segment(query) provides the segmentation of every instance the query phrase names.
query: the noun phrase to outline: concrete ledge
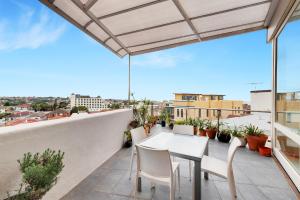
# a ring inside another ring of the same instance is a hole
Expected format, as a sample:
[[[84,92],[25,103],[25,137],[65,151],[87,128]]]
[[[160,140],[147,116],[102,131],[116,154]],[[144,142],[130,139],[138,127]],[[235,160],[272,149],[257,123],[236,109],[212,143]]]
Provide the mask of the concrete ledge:
[[[132,118],[132,110],[123,109],[113,111],[87,115],[40,122],[31,124],[26,124],[10,127],[5,127],[0,129],[0,198],[6,197],[6,192],[14,190],[18,185],[20,181],[20,176],[18,168],[17,159],[21,158],[25,152],[40,152],[48,148],[65,151],[65,160],[64,158],[65,167],[60,176],[58,183],[45,195],[44,200],[54,200],[59,199],[67,193],[80,182],[122,147],[123,137],[123,132]]]

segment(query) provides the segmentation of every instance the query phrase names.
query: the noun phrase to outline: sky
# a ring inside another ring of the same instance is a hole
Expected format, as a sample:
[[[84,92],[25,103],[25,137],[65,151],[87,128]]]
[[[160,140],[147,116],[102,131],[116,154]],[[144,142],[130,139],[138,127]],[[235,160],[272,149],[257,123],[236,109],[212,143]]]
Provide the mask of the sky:
[[[73,93],[95,96],[99,95],[104,98],[115,98],[126,99],[128,92],[128,56],[121,59],[36,0],[1,0],[0,11],[0,96],[60,96],[65,97]],[[174,99],[174,92],[201,93],[211,93],[224,94],[226,99],[233,99],[249,101],[250,97],[250,90],[259,89],[271,89],[272,53],[271,44],[266,44],[266,30],[255,32],[199,43],[132,57],[131,89],[137,99],[147,98],[153,100],[169,100]],[[248,83],[261,83],[255,86]]]

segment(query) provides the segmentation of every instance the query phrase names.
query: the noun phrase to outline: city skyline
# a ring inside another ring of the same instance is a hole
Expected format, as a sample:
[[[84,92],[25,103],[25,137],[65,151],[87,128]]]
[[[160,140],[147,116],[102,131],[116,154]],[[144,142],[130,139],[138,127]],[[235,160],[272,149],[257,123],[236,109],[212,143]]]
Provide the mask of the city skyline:
[[[127,57],[121,59],[55,14],[36,1],[25,4],[18,1],[9,0],[0,5],[1,16],[0,25],[0,63],[2,75],[0,84],[5,86],[0,90],[1,96],[69,96],[72,92],[94,96],[99,95],[103,98],[127,99],[128,79]],[[220,39],[138,56],[132,56],[131,89],[137,99],[145,98],[155,100],[169,100],[174,98],[174,92],[202,93],[211,93],[226,94],[225,99],[237,99],[249,101],[250,92],[255,87],[248,83],[263,83],[256,86],[256,89],[271,89],[271,45],[266,43],[265,30],[252,33],[244,34],[237,36]]]

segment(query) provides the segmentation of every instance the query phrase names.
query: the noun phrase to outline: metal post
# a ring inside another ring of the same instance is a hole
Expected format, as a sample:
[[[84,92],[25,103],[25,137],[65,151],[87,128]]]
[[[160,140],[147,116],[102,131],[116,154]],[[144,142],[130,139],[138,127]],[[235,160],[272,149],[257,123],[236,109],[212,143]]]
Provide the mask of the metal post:
[[[187,116],[188,108],[184,109],[186,110],[185,117],[186,121],[187,120]]]
[[[219,134],[220,123],[220,119],[221,111],[219,108],[217,111],[217,126],[218,132]]]
[[[129,53],[128,62],[128,107],[130,107],[130,103],[131,89],[131,57]]]
[[[274,126],[276,119],[276,99],[277,81],[277,50],[278,46],[277,42],[278,42],[277,38],[275,38],[273,39],[272,48],[272,103],[271,122],[271,131],[272,139],[271,143],[272,145],[272,149],[275,149],[275,126]]]

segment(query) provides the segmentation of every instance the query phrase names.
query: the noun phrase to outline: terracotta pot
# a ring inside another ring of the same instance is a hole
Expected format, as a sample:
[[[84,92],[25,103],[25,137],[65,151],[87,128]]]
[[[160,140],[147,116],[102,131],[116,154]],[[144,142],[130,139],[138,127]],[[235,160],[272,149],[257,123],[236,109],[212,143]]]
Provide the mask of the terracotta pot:
[[[248,144],[250,150],[254,151],[258,151],[259,147],[264,147],[265,144],[268,138],[266,135],[263,135],[259,136],[247,136],[247,140]]]
[[[198,130],[197,126],[192,127],[194,128],[194,135],[197,135],[198,131]]]
[[[272,156],[271,155],[271,148],[265,147],[259,147],[259,151],[260,155],[268,157]]]
[[[145,134],[147,135],[150,134],[150,128],[151,130],[150,126],[146,125],[144,125]]]
[[[138,127],[139,123],[140,122],[133,120],[135,121],[131,121],[129,124],[130,127],[133,128],[133,129]]]
[[[218,140],[223,143],[229,143],[230,139],[231,139],[231,135],[229,134],[223,134],[221,133],[223,132],[217,134],[217,136]]]
[[[217,131],[218,130],[214,128],[212,129],[206,129],[206,134],[209,138],[210,139],[215,139]]]
[[[206,134],[206,130],[200,130],[199,128],[199,134],[200,136],[204,136],[205,138]]]

